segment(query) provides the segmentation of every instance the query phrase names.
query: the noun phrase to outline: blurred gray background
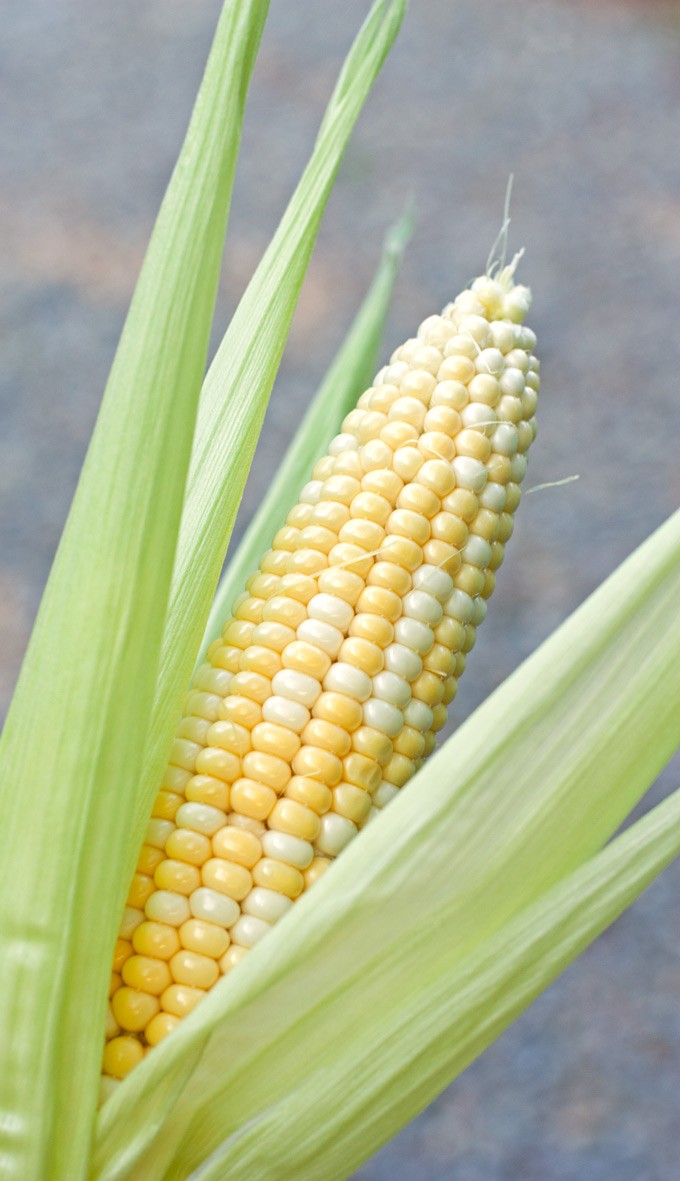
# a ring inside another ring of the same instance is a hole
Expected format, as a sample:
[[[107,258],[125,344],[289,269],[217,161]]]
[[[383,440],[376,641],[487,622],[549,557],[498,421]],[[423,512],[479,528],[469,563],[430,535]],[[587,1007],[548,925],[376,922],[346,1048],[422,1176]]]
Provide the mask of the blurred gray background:
[[[482,268],[498,229],[508,173],[515,172],[511,249],[527,247],[520,278],[531,284],[544,375],[539,434],[527,485],[579,474],[578,483],[529,495],[454,711],[458,723],[678,504],[678,424],[680,220],[680,4],[619,0],[414,0],[403,31],[357,129],[329,206],[273,398],[239,525],[245,523],[370,279],[384,230],[413,194],[418,224],[402,273],[388,330],[387,353]],[[149,230],[179,146],[218,12],[217,0],[27,0],[6,6],[0,50],[0,229],[0,698],[7,703],[78,474]],[[680,873],[675,866],[458,1081],[357,1175],[365,1181],[452,1179],[458,1181],[677,1181],[680,1077]],[[366,0],[274,0],[248,108],[216,324],[216,341],[268,240],[306,158],[342,56],[367,8]],[[652,792],[653,800],[678,782],[678,764]]]

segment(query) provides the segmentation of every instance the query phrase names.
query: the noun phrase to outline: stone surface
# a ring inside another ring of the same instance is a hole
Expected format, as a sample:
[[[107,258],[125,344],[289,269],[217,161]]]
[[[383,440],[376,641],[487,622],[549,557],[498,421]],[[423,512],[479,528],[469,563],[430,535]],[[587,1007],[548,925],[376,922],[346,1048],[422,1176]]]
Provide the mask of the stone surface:
[[[533,287],[544,387],[528,485],[579,473],[579,482],[528,497],[454,712],[460,722],[675,506],[678,499],[678,275],[680,267],[679,5],[652,3],[421,0],[412,6],[396,48],[357,129],[328,209],[272,402],[240,522],[246,521],[369,280],[383,231],[413,194],[419,218],[397,293],[385,349],[390,350],[482,268],[497,232],[507,175],[515,173],[511,248],[527,247],[520,274]],[[147,236],[185,126],[218,8],[215,0],[24,1],[4,25],[0,81],[0,210],[4,254],[0,298],[0,694],[7,701],[69,503]],[[680,1080],[680,950],[677,869],[669,871],[492,1049],[358,1175],[366,1181],[398,1178],[467,1181],[677,1181],[677,1097]],[[336,68],[367,6],[362,0],[332,5],[274,0],[249,105],[216,324],[217,340],[304,165]],[[674,784],[671,772],[653,796]]]

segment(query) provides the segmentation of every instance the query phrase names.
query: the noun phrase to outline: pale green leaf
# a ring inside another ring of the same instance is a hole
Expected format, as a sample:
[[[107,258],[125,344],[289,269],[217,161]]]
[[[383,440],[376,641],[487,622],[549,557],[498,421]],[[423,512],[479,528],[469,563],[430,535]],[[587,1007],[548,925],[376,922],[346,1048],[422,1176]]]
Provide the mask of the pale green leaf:
[[[187,686],[199,648],[270,393],[326,202],[351,132],[400,27],[406,0],[376,0],[355,40],[328,105],[310,160],[290,201],[277,230],[243,296],[206,377],[201,398],[159,670],[157,698],[149,726],[145,769],[137,795],[136,828],[140,842],[177,721],[181,690]]]
[[[314,462],[326,452],[328,443],[339,430],[343,419],[370,383],[377,367],[380,344],[402,255],[412,232],[412,217],[409,213],[388,232],[378,270],[363,302],[325,376],[254,516],[229,562],[218,587],[202,645],[203,650],[218,636],[235,598],[244,588],[247,577],[255,570],[303,485],[308,481]]]
[[[97,1178],[183,1179],[219,1149],[223,1176],[257,1178],[340,1176],[400,1124],[403,1114],[388,1099],[428,1070],[414,1052],[413,1030],[421,1029],[423,1039],[447,1041],[456,1062],[457,1015],[452,1006],[430,1014],[428,991],[438,981],[450,997],[462,965],[520,915],[599,850],[678,746],[680,682],[680,512],[643,545],[465,724],[378,819],[371,822],[322,879],[123,1085],[104,1108],[99,1120],[96,1150]],[[475,1019],[494,1027],[491,1007]],[[412,1111],[432,1094],[425,1086]],[[380,1113],[383,1092],[391,1123]],[[659,867],[669,853],[659,845]],[[438,1086],[453,1075],[438,1073]]]
[[[226,3],[182,152],[163,202],[116,355],[93,438],[40,611],[3,737],[1,753],[3,860],[0,890],[3,1066],[0,1072],[0,1171],[5,1178],[82,1177],[97,1099],[101,1041],[92,1031],[102,1027],[111,949],[131,867],[132,806],[142,763],[148,713],[152,703],[199,393],[203,375],[246,92],[267,9],[266,2]]]

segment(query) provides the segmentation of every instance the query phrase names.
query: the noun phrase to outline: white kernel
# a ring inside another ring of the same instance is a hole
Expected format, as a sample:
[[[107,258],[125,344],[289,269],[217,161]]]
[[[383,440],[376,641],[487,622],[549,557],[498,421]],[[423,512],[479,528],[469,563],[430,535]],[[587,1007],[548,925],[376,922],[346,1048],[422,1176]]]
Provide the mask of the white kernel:
[[[231,930],[232,943],[248,948],[252,947],[271,929],[270,924],[262,919],[252,915],[242,914]]]
[[[506,355],[506,365],[507,363],[507,354],[514,350],[515,342],[515,332],[513,326],[502,321],[492,322],[490,329],[490,338],[492,346]]]
[[[179,807],[176,816],[176,823],[184,828],[206,835],[211,836],[227,823],[226,814],[216,807],[196,802],[187,802]]]
[[[452,594],[445,607],[445,613],[448,617],[453,618],[464,624],[471,620],[474,608],[473,601],[470,595],[459,589],[455,589]]]
[[[322,487],[322,481],[318,480],[313,480],[304,485],[299,496],[299,501],[304,503],[313,504],[317,504],[320,498]]]
[[[271,830],[267,830],[260,836],[263,851],[266,856],[293,866],[302,870],[306,869],[312,861],[314,854],[313,847],[310,843],[292,835]]]
[[[525,456],[521,454],[517,454],[511,458],[510,469],[511,481],[521,484],[526,474],[527,466],[527,460]]]
[[[468,456],[457,456],[452,460],[452,465],[458,486],[469,489],[475,492],[481,492],[487,482],[488,474],[484,465],[481,461]]]
[[[464,314],[459,321],[459,334],[471,336],[474,341],[484,350],[489,338],[489,324],[482,314],[476,314],[474,313]],[[462,309],[465,307],[465,301],[459,296],[455,304]]]
[[[434,643],[434,634],[431,628],[417,619],[402,617],[395,625],[395,637],[398,643],[403,644],[423,656],[430,651]]]
[[[500,350],[496,348],[483,348],[474,361],[475,367],[478,373],[487,373],[496,376],[502,373],[505,367],[505,362],[504,357]]]
[[[399,643],[392,643],[384,649],[385,668],[408,682],[412,681],[420,675],[423,666],[421,657],[410,648]]]
[[[337,628],[316,618],[308,618],[301,623],[297,630],[297,637],[319,648],[329,656],[335,658],[343,642],[343,633]]]
[[[478,596],[474,601],[474,608],[471,622],[476,628],[485,620],[488,608],[487,603],[484,599]]]
[[[480,506],[498,513],[502,512],[505,506],[507,495],[505,486],[494,482],[488,482],[486,486],[479,496],[479,502]]]
[[[362,446],[359,451],[359,456],[362,470],[367,473],[372,471],[391,467],[392,457],[392,450],[387,443],[380,439],[374,439]]]
[[[286,697],[274,695],[265,701],[262,707],[263,719],[269,722],[285,726],[297,733],[301,732],[310,720],[310,712],[305,706]]]
[[[411,691],[409,683],[402,677],[390,670],[384,670],[373,677],[373,697],[383,700],[400,709],[404,708],[411,699]]]
[[[511,368],[507,368],[499,379],[499,383],[502,394],[516,396],[521,396],[525,388],[526,383],[524,373],[519,369]]]
[[[490,434],[498,421],[498,417],[493,408],[487,405],[475,402],[472,402],[461,411],[461,420],[464,427],[473,427],[482,428],[485,434]]]
[[[461,552],[463,561],[481,569],[486,569],[491,560],[492,552],[490,544],[482,537],[474,534],[471,534]]]
[[[323,687],[325,691],[334,691],[342,693],[360,702],[366,701],[371,696],[372,686],[371,678],[361,670],[348,663],[340,661],[332,665],[324,678]]]
[[[413,698],[404,711],[404,718],[405,724],[423,733],[430,730],[434,720],[434,715],[432,709],[418,699]]]
[[[379,809],[383,808],[398,794],[398,790],[393,784],[383,781],[374,793],[373,798],[375,807]]]
[[[492,450],[500,455],[512,456],[516,453],[519,439],[517,428],[513,423],[505,422],[498,425],[491,436],[491,442]]]
[[[321,692],[321,685],[319,681],[305,673],[289,669],[282,669],[276,673],[272,679],[272,688],[274,693],[308,707],[314,704]]]
[[[310,618],[318,619],[335,627],[345,633],[349,627],[354,614],[352,607],[346,602],[337,596],[325,593],[319,593],[311,598],[307,606],[307,613]]]
[[[363,704],[363,720],[364,724],[380,731],[393,739],[401,732],[404,723],[402,712],[392,704],[373,696]]]
[[[120,925],[118,934],[121,938],[131,940],[133,934],[136,929],[144,919],[144,914],[142,910],[126,906],[123,913],[123,918]]]
[[[521,347],[530,353],[533,352],[537,342],[537,338],[533,330],[527,327],[523,327],[521,333]]]
[[[356,450],[358,445],[356,436],[348,433],[341,433],[333,438],[328,448],[328,454],[336,456],[348,451]]]
[[[352,821],[335,813],[331,812],[321,816],[321,828],[316,840],[316,847],[322,853],[332,857],[336,856],[341,852],[357,833],[357,827]]]
[[[145,907],[145,914],[147,919],[178,927],[190,917],[190,906],[186,897],[170,891],[158,890],[148,898]]]
[[[263,887],[254,887],[242,903],[242,911],[246,914],[259,918],[270,924],[275,923],[292,905],[292,900],[279,892]]]
[[[149,820],[145,834],[145,843],[151,845],[156,848],[164,849],[166,840],[176,827],[172,821],[153,817]]]
[[[412,590],[403,598],[403,615],[418,620],[433,627],[439,623],[442,617],[443,611],[441,603],[431,594],[423,590]]]
[[[522,349],[514,348],[506,355],[506,367],[513,369],[517,369],[524,373],[528,372],[529,364],[529,359],[526,353]]]
[[[453,588],[453,581],[450,575],[439,567],[424,563],[413,574],[413,584],[417,589],[426,591],[443,602],[449,597]]]
[[[238,918],[240,911],[238,903],[228,896],[208,887],[198,887],[190,896],[188,902],[192,916],[196,918],[214,922],[224,927],[230,927]]]

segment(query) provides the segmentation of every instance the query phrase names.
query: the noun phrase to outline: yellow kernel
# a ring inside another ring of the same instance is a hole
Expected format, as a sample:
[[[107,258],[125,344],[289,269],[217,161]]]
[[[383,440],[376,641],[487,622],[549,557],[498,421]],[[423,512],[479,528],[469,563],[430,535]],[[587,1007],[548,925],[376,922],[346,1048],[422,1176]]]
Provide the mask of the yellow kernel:
[[[444,510],[436,515],[431,522],[432,537],[441,540],[459,549],[464,545],[468,537],[469,531],[468,527],[462,519]]]
[[[320,499],[336,501],[349,507],[355,495],[360,491],[359,481],[350,475],[333,475],[326,479],[322,487]]]
[[[382,771],[385,780],[397,787],[402,787],[412,776],[415,772],[415,766],[412,760],[400,754],[394,754]]]
[[[339,542],[333,549],[329,557],[331,566],[343,567],[342,574],[350,573],[364,580],[372,565],[372,559],[367,556],[366,550],[359,546],[345,542]]]
[[[471,526],[470,532],[481,537],[492,543],[498,536],[500,525],[500,518],[498,514],[488,509],[481,508]]]
[[[431,729],[434,733],[438,733],[445,725],[447,720],[447,713],[446,706],[441,703],[433,709],[433,721]]]
[[[112,972],[110,978],[108,993],[110,999],[116,991],[120,988],[122,980],[120,973]]]
[[[321,782],[331,786],[340,781],[342,774],[342,762],[338,757],[329,751],[315,746],[302,746],[292,761],[292,769],[295,774],[303,777],[318,778]]]
[[[268,817],[277,798],[276,792],[271,788],[248,778],[241,778],[235,782],[231,790],[232,806],[236,811],[250,818],[262,821]]]
[[[240,657],[242,649],[236,647],[231,645],[224,645],[215,654],[213,659],[216,666],[223,670],[233,674],[239,671],[239,667]],[[196,712],[195,710],[189,711],[187,708],[187,712]],[[189,696],[193,698],[195,694]]]
[[[350,510],[346,505],[333,501],[321,501],[313,507],[312,522],[336,535],[340,529],[350,518]]]
[[[289,595],[276,595],[267,601],[263,609],[263,620],[271,622],[281,623],[295,630],[306,616],[304,605]]]
[[[260,569],[263,573],[280,576],[286,573],[287,569],[287,559],[288,555],[287,551],[270,549],[263,557],[260,563]]]
[[[242,650],[246,649],[252,641],[252,635],[256,625],[251,622],[240,620],[232,619],[222,628],[222,637],[226,646],[236,647]]]
[[[355,615],[350,626],[349,633],[351,637],[361,638],[372,642],[383,648],[387,647],[392,641],[394,637],[394,628],[391,622],[380,613],[367,612],[360,607],[361,613]],[[359,601],[361,605],[363,596],[373,588],[366,588]]]
[[[292,731],[285,726],[269,722],[261,722],[252,730],[252,744],[255,751],[277,756],[289,762],[301,745],[300,738]]]
[[[138,1039],[128,1036],[120,1036],[109,1041],[104,1050],[103,1069],[106,1074],[118,1079],[122,1079],[142,1060],[144,1053],[142,1045]]]
[[[219,809],[225,812],[229,810],[229,788],[223,780],[209,775],[198,774],[189,781],[186,790],[186,799],[191,802],[203,803]]]
[[[461,381],[447,380],[439,381],[433,392],[430,404],[431,408],[442,406],[449,408],[458,413],[469,403],[469,393],[465,385]]]
[[[412,694],[414,698],[423,702],[431,708],[439,704],[442,700],[444,689],[444,679],[425,669],[411,684]]]
[[[205,920],[192,918],[183,923],[179,930],[179,935],[182,947],[188,950],[216,959],[223,955],[230,943],[229,933],[214,923]],[[178,945],[175,951],[180,950]]]
[[[242,653],[239,664],[239,671],[250,671],[271,679],[282,667],[281,657],[277,652],[263,645],[252,644]]]
[[[381,441],[385,443],[391,449],[395,451],[417,441],[419,434],[418,428],[402,420],[391,420],[382,430],[380,436]]]
[[[458,455],[471,457],[479,460],[485,464],[491,454],[491,442],[486,435],[470,427],[461,431],[456,438],[456,450]]]
[[[322,692],[312,709],[313,716],[330,722],[350,733],[360,725],[362,720],[362,708],[359,703],[343,694],[335,692]]]
[[[394,606],[389,610],[379,608],[376,613],[383,614],[394,623],[401,612],[401,600],[407,592],[411,589],[412,581],[410,573],[403,567],[391,561],[377,561],[372,569],[367,580],[367,586],[383,588],[390,591],[396,596],[399,603],[399,614],[393,614]],[[367,605],[359,609],[367,611],[376,609]],[[371,603],[376,603],[380,600],[371,598]],[[359,603],[363,602],[360,597]],[[389,601],[394,603],[394,599]]]
[[[165,851],[168,857],[199,867],[211,854],[211,846],[209,838],[203,834],[189,829],[178,828],[167,838]]]
[[[209,746],[230,752],[232,755],[243,756],[252,748],[251,729],[262,720],[262,708],[256,703],[242,697],[229,697],[223,702],[225,717],[215,722],[208,731]],[[235,717],[247,714],[247,719],[251,728],[232,719],[231,714]]]
[[[392,740],[381,731],[369,726],[360,726],[352,736],[352,748],[358,753],[381,764],[389,758],[392,750]]]
[[[488,478],[490,482],[506,485],[511,481],[512,471],[511,457],[493,452],[487,462]]]
[[[287,566],[288,572],[308,576],[315,575],[328,566],[328,558],[326,554],[322,553],[314,549],[308,548],[298,550],[290,555]]]
[[[181,1018],[189,1014],[200,1000],[205,996],[205,991],[200,989],[181,984],[171,984],[163,993],[161,997],[161,1003],[165,1012]]]
[[[460,382],[466,385],[470,382],[475,375],[476,370],[472,361],[466,356],[453,354],[446,357],[442,363],[438,372],[437,377],[438,383],[446,381]]]
[[[280,594],[288,597],[305,606],[313,596],[317,593],[318,589],[315,578],[297,572],[285,574],[280,581]]]
[[[462,425],[460,414],[454,409],[448,406],[439,404],[431,407],[425,417],[424,424],[426,432],[440,432],[454,438],[460,430]]]
[[[367,818],[371,807],[371,796],[362,789],[350,784],[344,783],[337,786],[333,792],[333,811],[338,814],[350,820],[358,826],[362,825]]]
[[[234,606],[233,614],[236,618],[256,624],[260,622],[262,617],[263,600],[246,595],[244,595],[242,601],[238,601]]]
[[[130,887],[126,902],[127,906],[139,909],[143,909],[146,902],[154,891],[153,879],[149,876],[135,873]]]
[[[372,551],[378,549],[384,536],[384,530],[382,526],[371,520],[354,518],[340,529],[339,538],[340,543],[356,546],[366,551]]]
[[[279,799],[272,810],[269,820],[269,827],[281,831],[308,841],[313,841],[318,834],[320,823],[318,817],[309,809],[292,800],[286,799]]]
[[[203,885],[228,896],[238,902],[245,898],[252,888],[252,878],[248,869],[233,862],[217,857],[207,861],[203,866],[201,872],[201,879]]]
[[[352,606],[356,603],[365,585],[364,579],[356,573],[349,569],[334,568],[323,571],[318,580],[318,588],[321,592],[335,595]]]
[[[451,651],[455,653],[461,647],[464,640],[464,628],[458,619],[445,616],[436,627],[434,630],[435,639],[437,643],[445,646]]]
[[[319,747],[341,757],[350,750],[351,742],[348,732],[341,726],[319,718],[313,718],[306,725],[301,735],[303,742],[309,745]]]
[[[196,774],[214,777],[226,783],[232,783],[241,773],[241,762],[239,758],[227,750],[210,746],[203,749],[196,761]]]
[[[162,789],[174,794],[181,796],[185,790],[186,784],[191,779],[191,773],[180,768],[167,764],[163,776]]]
[[[257,673],[243,670],[235,675],[232,682],[232,688],[234,693],[248,697],[260,705],[271,695],[271,680]]]
[[[243,760],[243,769],[245,777],[271,788],[276,792],[281,792],[290,778],[290,765],[285,759],[259,750],[253,750],[246,755]],[[232,800],[236,799],[232,788]],[[238,808],[234,802],[234,807]]]
[[[304,888],[304,879],[301,873],[293,867],[270,858],[263,858],[253,869],[253,879],[256,885],[272,889],[293,899],[297,898]],[[319,819],[315,817],[318,832],[320,825]]]
[[[306,889],[309,889],[323,874],[327,870],[331,863],[330,859],[325,857],[315,857],[305,872],[304,877],[304,884]]]
[[[184,801],[183,795],[164,790],[160,790],[153,804],[152,817],[165,820],[173,820],[179,807]],[[187,775],[190,781],[191,775]]]
[[[185,738],[200,745],[205,745],[207,731],[210,727],[210,723],[207,719],[194,716],[182,718],[176,730],[176,735],[181,738]]]
[[[424,736],[420,731],[412,727],[404,726],[401,732],[393,741],[393,748],[395,753],[400,754],[414,761],[422,756],[424,745]]]
[[[295,775],[291,779],[285,791],[286,798],[291,799],[310,809],[318,815],[322,815],[330,809],[332,802],[332,794],[330,788],[318,780],[302,776]]]
[[[441,459],[431,459],[424,462],[416,477],[417,483],[421,484],[435,493],[440,500],[452,490],[455,484],[455,476],[451,464]]]
[[[438,567],[453,576],[460,567],[462,560],[458,550],[446,542],[433,538],[423,546],[423,558],[426,563]]]
[[[491,570],[484,571],[484,585],[481,592],[481,596],[486,600],[491,596],[495,587],[496,578],[495,573]]]
[[[164,851],[144,843],[139,855],[136,868],[138,872],[147,876],[152,876],[157,866],[163,859],[164,855]]]
[[[251,832],[229,824],[215,833],[212,839],[212,845],[215,855],[251,869],[255,865],[262,855],[261,845],[258,837]]]
[[[113,962],[113,969],[118,972],[121,970],[124,963],[132,954],[132,944],[127,940],[118,938],[115,943]]]
[[[457,681],[456,676],[452,676],[445,681],[444,693],[441,704],[445,706],[451,703],[455,697],[457,690]]]
[[[171,891],[188,896],[200,885],[200,873],[196,866],[182,861],[167,858],[157,868],[154,875],[154,880],[158,889]]]
[[[380,783],[381,775],[380,767],[375,761],[355,752],[351,752],[343,761],[344,778],[348,782],[357,786],[370,793],[374,791]]]
[[[422,562],[422,550],[420,545],[412,539],[402,536],[393,535],[385,538],[380,552],[383,562],[391,562],[402,567],[411,574]]]
[[[184,949],[174,955],[169,964],[173,979],[177,984],[186,985],[201,989],[210,989],[219,977],[219,969],[214,959],[202,954]]]
[[[413,480],[423,463],[425,459],[417,447],[418,446],[409,445],[398,448],[394,453],[393,460],[393,469],[402,480],[409,482]]]
[[[145,1031],[145,1037],[149,1046],[155,1046],[178,1026],[180,1019],[172,1014],[164,1012],[159,1012],[150,1022]]]
[[[219,961],[219,968],[221,973],[225,975],[244,958],[247,953],[247,948],[237,945],[231,945],[228,949],[222,956]]]
[[[477,497],[470,489],[456,488],[442,501],[442,509],[460,518],[468,524],[474,519],[479,509],[479,502]]]
[[[160,1006],[157,998],[149,993],[126,986],[121,986],[112,997],[111,1004],[115,1018],[121,1028],[131,1032],[141,1032],[158,1011]]]
[[[378,645],[360,637],[350,637],[344,640],[339,652],[338,659],[359,668],[369,676],[375,676],[384,667],[384,654]]]
[[[404,486],[399,495],[397,503],[399,509],[409,510],[430,519],[440,510],[441,502],[435,492],[419,483],[411,483]]]
[[[426,460],[436,460],[449,462],[456,456],[456,445],[454,440],[448,435],[440,431],[429,431],[423,433],[418,442],[419,449]]]
[[[462,590],[473,598],[480,594],[484,584],[484,573],[478,568],[465,562],[454,576],[454,584],[456,588]]]
[[[315,549],[322,553],[328,554],[330,550],[337,541],[337,532],[320,525],[314,524],[306,526],[300,533],[298,548],[304,548]]]
[[[278,581],[275,576],[264,574],[260,572],[256,572],[249,577],[246,583],[247,590],[252,595],[265,600],[272,596],[275,593],[278,586]]]
[[[423,665],[424,669],[444,677],[452,675],[455,665],[455,654],[442,644],[436,643],[427,655],[423,660]]]
[[[424,368],[413,368],[403,379],[400,386],[401,394],[417,398],[427,404],[436,385],[436,380],[432,373]],[[416,355],[424,359],[429,359],[431,363],[436,360],[439,366],[441,359],[438,350],[420,347],[416,351]]]
[[[179,948],[179,941],[176,929],[166,924],[145,920],[135,930],[132,942],[135,951],[138,955],[152,957],[163,960],[169,959]]]
[[[363,614],[356,615],[353,623],[359,619],[363,619],[366,615],[382,617],[391,623],[395,622],[401,615],[403,595],[384,586],[367,586],[360,597],[357,604],[357,611]],[[388,571],[395,571],[393,580],[400,588],[404,585],[401,568],[393,564],[386,564],[380,563],[381,566],[387,565]],[[367,626],[362,622],[360,628]]]
[[[321,681],[330,667],[331,661],[327,654],[315,645],[304,641],[295,640],[284,650],[282,658],[283,667],[303,672]]]
[[[157,996],[171,983],[171,976],[167,965],[163,960],[141,955],[132,955],[123,966],[122,975],[123,981],[130,987]]]
[[[195,759],[202,749],[198,744],[182,739],[175,739],[172,745],[169,760],[173,765],[181,767],[193,773],[195,766]]]
[[[353,499],[350,509],[351,517],[369,520],[379,525],[384,525],[392,510],[390,499],[371,491],[363,490]]]
[[[256,627],[253,632],[252,642],[259,645],[263,645],[276,652],[281,653],[288,643],[295,639],[295,633],[292,628],[280,623],[265,620]]]

